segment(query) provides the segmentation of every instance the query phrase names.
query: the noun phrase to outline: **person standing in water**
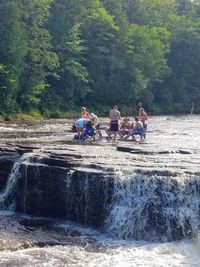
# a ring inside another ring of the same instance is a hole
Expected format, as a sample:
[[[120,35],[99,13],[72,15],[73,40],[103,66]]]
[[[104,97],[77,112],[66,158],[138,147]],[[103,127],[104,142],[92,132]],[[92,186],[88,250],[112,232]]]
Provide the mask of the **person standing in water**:
[[[146,111],[145,113],[144,108],[140,108],[139,111],[139,116],[138,116],[140,121],[143,123],[144,135],[143,134],[145,140],[146,137],[147,125],[147,123],[148,117]]]
[[[110,140],[111,135],[114,134],[114,140],[116,140],[116,137],[119,130],[119,120],[121,119],[121,115],[118,109],[118,106],[116,105],[114,105],[112,109],[111,109],[109,113],[110,123],[110,128],[108,134],[108,140]]]

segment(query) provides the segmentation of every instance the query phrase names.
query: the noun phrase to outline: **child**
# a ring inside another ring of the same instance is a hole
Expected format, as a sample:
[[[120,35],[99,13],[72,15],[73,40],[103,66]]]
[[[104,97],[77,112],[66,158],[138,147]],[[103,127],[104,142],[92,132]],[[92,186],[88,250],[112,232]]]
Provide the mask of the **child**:
[[[86,124],[83,134],[83,139],[86,139],[92,137],[94,138],[96,133],[96,130],[91,120],[89,120]]]

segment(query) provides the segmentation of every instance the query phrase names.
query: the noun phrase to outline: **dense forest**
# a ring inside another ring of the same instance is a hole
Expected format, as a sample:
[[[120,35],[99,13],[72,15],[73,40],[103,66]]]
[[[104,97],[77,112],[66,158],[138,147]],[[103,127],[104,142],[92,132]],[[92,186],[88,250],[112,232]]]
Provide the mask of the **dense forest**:
[[[195,106],[195,112],[200,112],[200,0],[54,0],[0,0],[0,114],[25,113],[38,113],[51,117],[76,109],[83,105],[100,112],[107,112],[112,104],[117,104],[124,113],[132,112],[138,101],[142,101],[146,110],[153,114],[189,113],[192,102]]]

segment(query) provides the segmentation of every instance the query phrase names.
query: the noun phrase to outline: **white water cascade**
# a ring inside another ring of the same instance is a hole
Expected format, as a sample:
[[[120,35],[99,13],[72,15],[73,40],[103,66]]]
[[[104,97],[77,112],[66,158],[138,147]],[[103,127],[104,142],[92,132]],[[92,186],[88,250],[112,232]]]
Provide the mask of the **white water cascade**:
[[[14,164],[11,171],[10,175],[9,175],[5,189],[0,193],[0,209],[6,209],[12,211],[16,210],[15,209],[15,204],[14,193],[16,185],[18,180],[21,176],[20,167],[22,163],[25,164],[26,164],[30,161],[31,155],[32,154],[25,154],[16,162]]]
[[[111,206],[106,222],[106,231],[112,236],[125,239],[130,239],[159,240],[165,241],[178,240],[184,237],[192,237],[196,235],[199,228],[199,209],[200,201],[199,194],[200,182],[198,177],[174,176],[166,176],[138,174],[127,177],[123,176],[115,178],[114,194]]]

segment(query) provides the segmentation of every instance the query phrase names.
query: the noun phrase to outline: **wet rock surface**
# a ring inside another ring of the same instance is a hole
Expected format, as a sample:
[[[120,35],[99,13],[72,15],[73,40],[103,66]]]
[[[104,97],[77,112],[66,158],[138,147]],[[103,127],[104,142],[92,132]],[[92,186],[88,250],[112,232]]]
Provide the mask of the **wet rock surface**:
[[[2,145],[0,149],[0,191],[2,191],[5,187],[7,180],[8,177],[15,162],[16,162],[20,159],[21,155],[24,151],[24,148],[22,148],[22,150],[18,147],[6,145]]]
[[[65,246],[65,245],[85,247],[89,243],[93,243],[96,241],[89,235],[84,235],[81,233],[81,229],[79,229],[78,225],[73,224],[69,225],[64,225],[64,221],[56,221],[49,218],[41,218],[24,216],[21,214],[2,213],[0,216],[1,225],[0,223],[0,252],[7,251],[16,251],[25,249],[36,248],[50,247],[57,246]]]
[[[44,157],[43,161],[47,165],[64,167],[77,166],[94,169],[125,171],[137,169],[150,170],[157,169],[165,169],[177,172],[198,172],[200,159],[200,149],[199,145],[200,141],[199,130],[200,132],[199,116],[184,117],[152,117],[149,122],[147,138],[146,142],[136,143],[130,140],[126,141],[107,142],[106,140],[78,144],[72,141],[74,133],[71,132],[72,121],[66,120],[50,120],[38,121],[26,124],[24,123],[14,124],[8,123],[4,124],[0,123],[0,145],[4,147],[4,150],[0,150],[0,156],[3,157],[11,153],[8,157],[12,157],[12,153],[17,153],[21,154],[33,151],[38,154],[36,157]],[[108,121],[102,119],[101,124],[108,127]],[[103,131],[104,138],[107,135]]]
[[[91,225],[95,227],[100,227],[102,226],[106,216],[106,210],[112,198],[112,193],[114,185],[113,176],[103,172],[89,169],[81,170],[73,169],[71,164],[64,167],[38,164],[38,165],[22,163],[19,171],[20,173],[13,198],[16,202],[15,210],[21,212],[37,216],[46,216],[66,219],[81,223],[84,225]]]

